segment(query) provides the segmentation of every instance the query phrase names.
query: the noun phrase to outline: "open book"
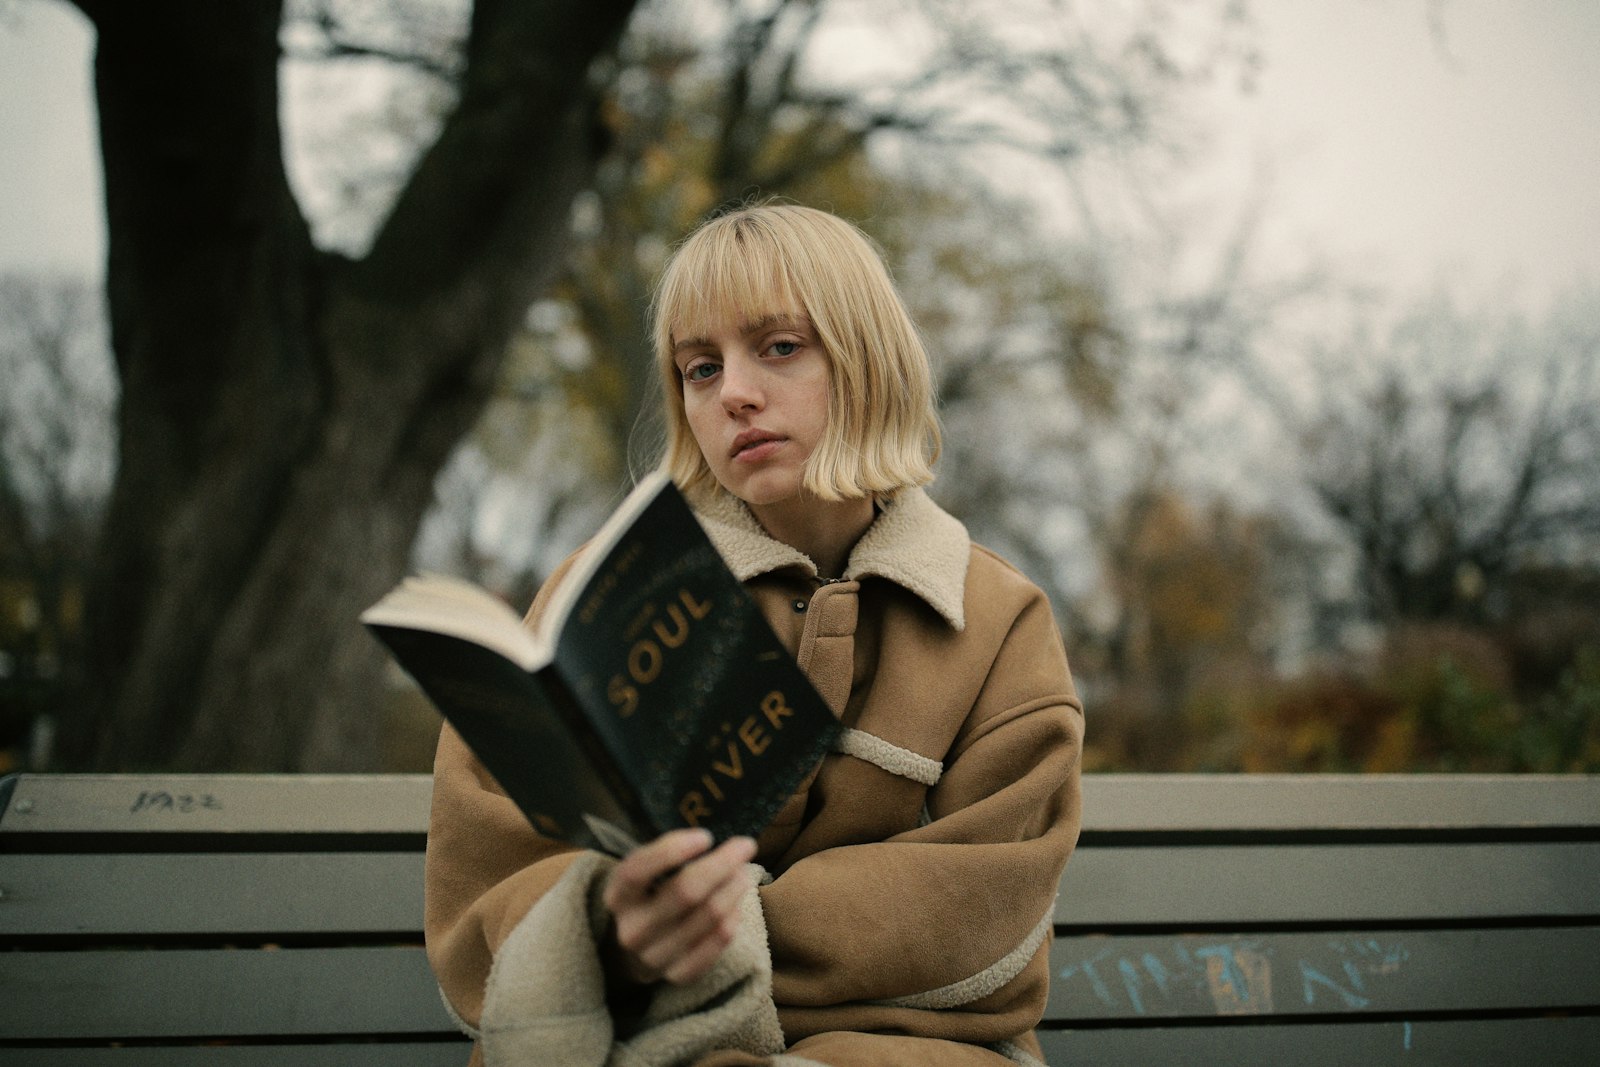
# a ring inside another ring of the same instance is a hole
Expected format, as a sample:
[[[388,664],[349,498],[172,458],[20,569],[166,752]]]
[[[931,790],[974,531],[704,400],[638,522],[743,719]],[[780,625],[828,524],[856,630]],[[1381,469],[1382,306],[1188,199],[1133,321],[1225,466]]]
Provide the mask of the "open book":
[[[553,593],[536,630],[529,630],[507,604],[472,584],[444,577],[408,578],[361,616],[542,834],[619,855],[673,827],[700,826],[719,838],[760,832],[818,763],[838,733],[837,721],[716,551],[671,480],[657,472],[641,482],[589,543]]]

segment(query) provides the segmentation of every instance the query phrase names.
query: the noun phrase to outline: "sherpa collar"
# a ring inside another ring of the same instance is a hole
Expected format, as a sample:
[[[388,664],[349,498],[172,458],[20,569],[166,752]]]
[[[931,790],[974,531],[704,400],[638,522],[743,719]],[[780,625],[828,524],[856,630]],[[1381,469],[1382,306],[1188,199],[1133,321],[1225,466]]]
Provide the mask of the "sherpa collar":
[[[870,576],[891,580],[924,600],[957,631],[964,629],[964,589],[970,550],[969,534],[960,522],[937,505],[921,488],[911,488],[881,502],[882,512],[852,550],[843,577],[851,581]],[[713,543],[739,581],[789,566],[798,567],[809,576],[818,577],[815,563],[799,551],[768,536],[744,503],[724,491],[695,501],[694,510]]]

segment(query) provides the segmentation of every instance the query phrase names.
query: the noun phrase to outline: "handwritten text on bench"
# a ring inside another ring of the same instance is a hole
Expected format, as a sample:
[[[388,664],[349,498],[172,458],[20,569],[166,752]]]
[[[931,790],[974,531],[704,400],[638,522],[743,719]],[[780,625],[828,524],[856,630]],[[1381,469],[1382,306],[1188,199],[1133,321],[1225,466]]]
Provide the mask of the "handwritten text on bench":
[[[132,814],[157,811],[181,813],[188,813],[206,810],[222,810],[223,804],[212,794],[191,794],[183,793],[175,794],[165,791],[142,791],[129,809]]]
[[[1189,1012],[1208,1007],[1218,1015],[1262,1014],[1307,1008],[1358,1009],[1368,1007],[1383,978],[1396,974],[1411,956],[1405,945],[1369,938],[1330,938],[1316,955],[1294,955],[1285,971],[1273,946],[1247,938],[1210,942],[1195,938],[1176,941],[1161,949],[1114,956],[1110,947],[1059,968],[1055,979],[1070,997],[1088,992],[1108,1008],[1127,1008],[1137,1015]]]

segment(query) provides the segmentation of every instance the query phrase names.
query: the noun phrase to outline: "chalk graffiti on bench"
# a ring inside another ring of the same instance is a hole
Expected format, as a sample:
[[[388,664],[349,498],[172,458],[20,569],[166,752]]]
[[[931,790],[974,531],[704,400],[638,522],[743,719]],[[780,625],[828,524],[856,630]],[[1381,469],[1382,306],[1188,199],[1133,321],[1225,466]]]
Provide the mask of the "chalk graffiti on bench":
[[[1298,951],[1287,956],[1287,967],[1281,966],[1281,947],[1260,939],[1238,938],[1223,940],[1188,937],[1165,941],[1152,938],[1145,949],[1115,952],[1109,946],[1058,968],[1055,976],[1062,995],[1070,999],[1089,993],[1107,1008],[1139,1015],[1170,1014],[1262,1015],[1302,1008],[1321,1010],[1358,1010],[1370,1007],[1385,978],[1396,975],[1411,956],[1404,944],[1367,937],[1329,938],[1311,946],[1296,937]]]

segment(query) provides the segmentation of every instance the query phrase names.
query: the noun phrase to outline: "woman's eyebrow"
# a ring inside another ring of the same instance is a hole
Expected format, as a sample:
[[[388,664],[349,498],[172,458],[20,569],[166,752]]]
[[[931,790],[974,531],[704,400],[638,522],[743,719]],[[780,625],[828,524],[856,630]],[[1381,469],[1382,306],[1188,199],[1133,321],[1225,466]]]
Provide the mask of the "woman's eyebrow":
[[[784,326],[794,328],[801,328],[809,326],[809,321],[805,316],[788,313],[777,313],[764,316],[758,319],[747,323],[741,327],[741,333],[746,336],[774,326]]]
[[[775,326],[803,329],[811,328],[808,316],[789,313],[772,313],[744,323],[739,328],[739,336],[747,336]],[[687,337],[680,339],[675,339],[673,345],[674,355],[688,348],[711,347],[712,341],[707,337]]]

